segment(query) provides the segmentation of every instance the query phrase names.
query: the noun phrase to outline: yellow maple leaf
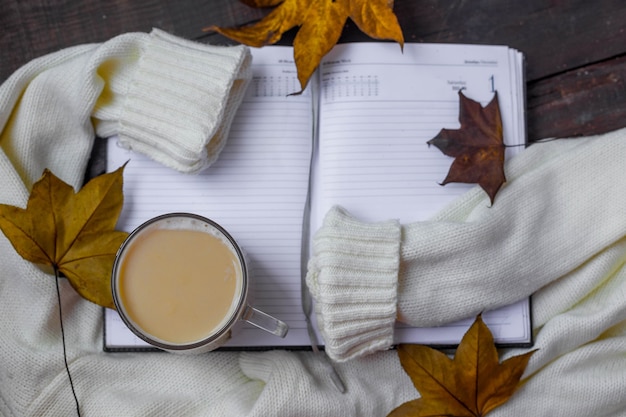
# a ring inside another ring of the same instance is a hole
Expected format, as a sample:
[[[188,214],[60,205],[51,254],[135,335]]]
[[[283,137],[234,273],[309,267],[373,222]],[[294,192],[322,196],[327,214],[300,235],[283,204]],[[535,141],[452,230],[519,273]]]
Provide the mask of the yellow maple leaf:
[[[123,204],[122,181],[123,166],[114,172],[98,176],[87,183],[79,192],[75,193],[73,188],[58,178],[50,170],[45,170],[43,176],[33,186],[26,209],[0,203],[0,228],[21,257],[31,262],[52,268],[56,274],[62,273],[81,296],[101,306],[114,308],[111,290],[110,277],[115,254],[128,233],[114,230]]]
[[[420,394],[421,398],[404,403],[391,412],[388,417],[446,416],[453,417],[482,417],[508,400],[518,388],[520,379],[534,351],[510,358],[500,363],[492,334],[479,315],[460,343],[452,360],[443,352],[421,345],[402,345],[397,349],[402,365]]]
[[[276,7],[259,22],[238,28],[224,28],[212,25],[205,31],[216,31],[229,38],[249,46],[258,47],[276,43],[286,31],[298,26],[299,29],[293,41],[295,62],[302,91],[306,86],[310,78],[322,59],[338,41],[348,17],[366,34],[374,39],[393,40],[403,46],[404,38],[396,16],[393,12],[393,0],[241,0],[253,7]]]

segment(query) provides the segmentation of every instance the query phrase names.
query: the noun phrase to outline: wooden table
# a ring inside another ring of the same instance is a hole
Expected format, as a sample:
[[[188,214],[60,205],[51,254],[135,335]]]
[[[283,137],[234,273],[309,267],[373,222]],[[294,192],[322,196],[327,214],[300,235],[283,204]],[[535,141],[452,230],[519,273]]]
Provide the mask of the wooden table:
[[[396,0],[394,9],[400,21],[407,42],[425,42],[505,44],[523,51],[527,59],[527,86],[528,132],[530,141],[547,137],[563,137],[601,133],[626,126],[626,2],[622,0],[472,0]],[[63,2],[47,0],[3,0],[0,12],[0,81],[4,81],[12,72],[33,58],[66,47],[84,43],[101,42],[122,33],[134,31],[148,32],[154,26],[185,38],[214,43],[225,43],[224,37],[202,33],[202,28],[212,24],[231,26],[253,21],[262,17],[268,11],[249,8],[237,0],[76,0]],[[341,41],[370,41],[352,24],[348,22]],[[292,30],[281,43],[289,43],[294,34]]]

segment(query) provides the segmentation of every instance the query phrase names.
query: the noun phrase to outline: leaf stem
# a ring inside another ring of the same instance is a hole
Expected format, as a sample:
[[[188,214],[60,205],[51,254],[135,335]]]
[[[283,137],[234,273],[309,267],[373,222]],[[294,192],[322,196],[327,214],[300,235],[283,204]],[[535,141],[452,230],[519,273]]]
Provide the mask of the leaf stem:
[[[65,336],[63,322],[62,306],[60,292],[59,277],[59,273],[58,268],[54,266],[55,277],[57,297],[59,313],[60,325],[62,341],[64,362],[66,371],[75,403],[76,407],[77,416],[81,417],[80,409],[78,400],[69,368],[67,358],[67,354]]]
[[[536,144],[540,144],[562,139],[562,138],[553,137],[555,138],[550,138],[535,140],[528,143],[516,144],[508,145],[510,144],[504,144],[505,149],[506,148],[519,147],[527,147]]]

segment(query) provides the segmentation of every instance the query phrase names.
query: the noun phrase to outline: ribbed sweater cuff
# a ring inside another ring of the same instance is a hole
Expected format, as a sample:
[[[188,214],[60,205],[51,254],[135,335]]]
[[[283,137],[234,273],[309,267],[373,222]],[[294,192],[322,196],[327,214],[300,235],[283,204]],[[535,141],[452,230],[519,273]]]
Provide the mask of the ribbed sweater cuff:
[[[322,226],[315,236],[313,242],[313,255],[308,265],[307,284],[314,298],[319,331],[324,339],[326,352],[333,359],[340,362],[389,348],[393,343],[393,334],[396,312],[401,229],[400,224],[396,221],[368,224],[360,222],[338,207],[334,207],[327,215]]]
[[[185,40],[156,29],[150,33],[150,38],[138,64],[138,68],[129,88],[120,118],[119,143],[123,146],[145,154],[165,165],[187,173],[199,171],[214,162],[225,143],[232,119],[242,99],[251,74],[250,68],[251,56],[248,48],[243,46],[213,46]]]

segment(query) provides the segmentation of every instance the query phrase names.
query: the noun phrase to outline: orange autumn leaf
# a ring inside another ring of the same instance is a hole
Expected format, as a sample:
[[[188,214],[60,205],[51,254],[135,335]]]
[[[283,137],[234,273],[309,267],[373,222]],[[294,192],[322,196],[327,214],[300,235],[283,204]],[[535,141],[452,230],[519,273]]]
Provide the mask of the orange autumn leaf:
[[[387,417],[414,417],[437,416],[462,417],[482,417],[507,401],[515,392],[519,386],[520,379],[534,350],[522,355],[512,357],[500,363],[492,334],[479,315],[460,343],[453,359],[440,351],[422,345],[400,345],[397,351],[402,365],[420,394],[421,398],[404,403],[391,412]]]
[[[88,300],[105,307],[114,308],[111,290],[110,277],[115,254],[128,233],[114,230],[123,204],[122,181],[123,166],[116,171],[93,178],[77,194],[72,187],[61,180],[47,169],[43,175],[33,186],[26,209],[0,203],[0,228],[21,257],[33,263],[48,267],[64,275],[79,294]]]
[[[396,16],[393,11],[393,0],[243,0],[247,5],[255,7],[276,7],[261,20],[253,24],[237,28],[224,28],[213,25],[203,30],[208,31],[215,31],[229,38],[249,46],[258,47],[276,43],[285,32],[295,27],[300,27],[293,41],[295,61],[302,91],[322,59],[338,41],[348,17],[366,34],[374,39],[393,40],[403,46],[404,38]]]
[[[444,154],[455,158],[447,176],[441,184],[444,185],[451,182],[470,183],[479,184],[489,196],[492,204],[498,191],[506,181],[504,170],[505,146],[503,142],[503,130],[498,98],[496,93],[490,103],[484,108],[477,102],[467,97],[459,90],[460,106],[459,120],[461,125],[459,130],[443,129],[432,139],[427,144],[437,146]]]

